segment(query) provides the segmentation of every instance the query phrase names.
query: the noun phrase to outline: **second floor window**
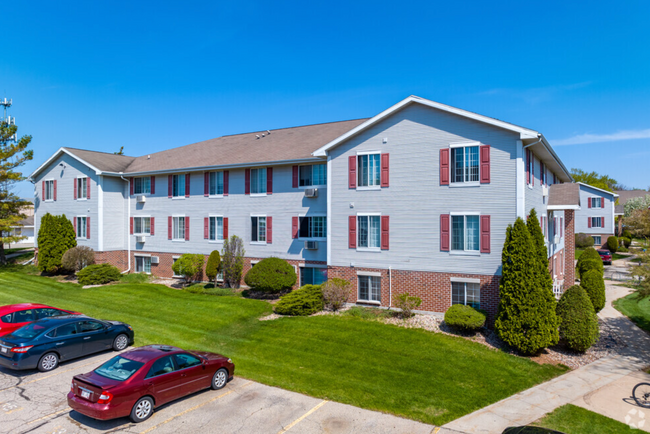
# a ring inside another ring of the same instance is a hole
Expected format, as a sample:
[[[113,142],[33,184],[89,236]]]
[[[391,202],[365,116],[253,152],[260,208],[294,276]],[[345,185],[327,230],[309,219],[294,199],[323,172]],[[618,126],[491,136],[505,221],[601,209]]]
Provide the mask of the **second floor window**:
[[[258,169],[251,169],[250,190],[251,194],[267,194],[267,172],[266,168],[260,168]]]
[[[77,220],[76,225],[77,238],[83,238],[83,239],[87,238],[87,217],[76,217]]]
[[[172,217],[172,240],[185,240],[185,219],[188,217]]]
[[[224,237],[223,230],[223,217],[210,216],[209,219],[209,240],[216,241],[223,241]]]
[[[360,248],[374,248],[379,249],[381,246],[381,237],[380,216],[357,216],[358,228],[358,242],[357,246]]]
[[[185,197],[185,175],[173,175],[172,180],[172,197]]]
[[[151,235],[151,217],[134,217],[134,234],[139,235]]]
[[[601,208],[603,199],[599,197],[592,197],[591,199],[590,197],[591,203],[591,207],[594,208]]]
[[[460,147],[455,147],[451,148],[451,168],[452,172],[451,181],[452,183],[475,182],[479,182],[479,146],[464,146]]]
[[[251,226],[252,230],[251,235],[251,242],[267,242],[266,233],[266,216],[252,216],[251,219]]]
[[[600,228],[604,227],[603,217],[591,217],[591,227],[594,228]]]
[[[43,199],[47,201],[54,200],[54,181],[52,180],[46,180],[48,181],[44,181],[44,197]]]
[[[327,185],[326,172],[326,164],[314,164],[316,165],[300,166],[299,169],[299,186],[307,186],[305,187],[320,185]]]
[[[460,215],[458,216],[452,216],[452,244],[451,249],[457,251],[479,251],[480,238],[479,231],[479,215]]]
[[[151,177],[143,177],[141,178],[134,178],[134,194],[151,194]],[[183,193],[184,195],[184,190]]]
[[[380,187],[381,183],[381,177],[380,154],[376,153],[377,154],[360,155],[357,157],[358,161],[358,187]]]
[[[77,178],[77,198],[80,199],[87,199],[87,186],[88,178],[84,177],[82,178]]]
[[[210,172],[209,177],[209,195],[211,196],[224,195],[224,174],[222,170],[217,172]]]
[[[322,238],[326,237],[327,230],[326,225],[326,217],[322,216],[317,216],[313,217],[299,217],[299,232],[298,236],[301,238]]]

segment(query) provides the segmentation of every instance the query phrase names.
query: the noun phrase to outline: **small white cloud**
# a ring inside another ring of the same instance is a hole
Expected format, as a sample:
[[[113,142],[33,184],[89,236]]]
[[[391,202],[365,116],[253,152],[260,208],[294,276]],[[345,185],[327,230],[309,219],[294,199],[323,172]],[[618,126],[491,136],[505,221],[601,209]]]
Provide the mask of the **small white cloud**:
[[[609,134],[583,134],[563,139],[550,141],[555,146],[573,145],[584,144],[629,140],[642,139],[646,139],[650,138],[650,129],[645,129],[643,130],[632,130],[620,131]]]

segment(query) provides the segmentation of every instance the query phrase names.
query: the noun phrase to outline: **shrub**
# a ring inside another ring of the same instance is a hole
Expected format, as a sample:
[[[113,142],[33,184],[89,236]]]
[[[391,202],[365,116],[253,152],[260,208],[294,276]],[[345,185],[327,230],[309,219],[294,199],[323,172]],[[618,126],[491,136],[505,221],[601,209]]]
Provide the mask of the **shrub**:
[[[560,320],[560,338],[568,347],[574,350],[584,352],[596,342],[599,336],[599,329],[597,317],[588,295],[584,289],[578,285],[574,285],[565,291],[558,303],[557,309],[557,313]]]
[[[584,289],[589,297],[594,309],[595,313],[599,312],[604,308],[606,299],[605,289],[605,283],[603,277],[603,275],[596,270],[590,270],[582,274],[580,284]]]
[[[632,239],[632,235],[630,231],[626,229],[626,230],[623,231],[622,236],[624,238],[626,238],[630,240]],[[625,247],[630,247],[628,246],[627,246]]]
[[[412,311],[421,305],[422,301],[418,296],[412,296],[407,293],[401,293],[403,294],[395,295],[394,300],[395,307],[396,307],[402,310],[398,315],[402,318],[409,318],[413,315]]]
[[[333,278],[322,284],[322,290],[325,307],[333,311],[336,311],[343,307],[347,301],[350,293],[350,282],[346,280],[338,278]]]
[[[320,285],[306,285],[281,297],[279,301],[275,304],[274,309],[275,313],[283,315],[304,316],[313,314],[322,310],[324,305],[323,300],[323,294]]]
[[[201,281],[203,276],[204,255],[200,254],[184,254],[176,260],[172,266],[172,269],[176,275],[183,275],[187,284],[193,281]]]
[[[594,245],[594,241],[593,237],[583,233],[577,233],[579,234],[575,234],[575,246],[578,248],[584,248],[591,247]]]
[[[631,244],[631,238],[626,237],[622,237],[621,239],[623,244],[626,249],[630,249],[629,248]]]
[[[250,287],[259,291],[275,293],[289,289],[296,283],[297,277],[294,268],[286,261],[282,259],[274,257],[270,257],[262,260],[249,270],[245,277],[245,283]]]
[[[183,290],[193,294],[198,294],[218,296],[230,296],[235,295],[235,291],[231,288],[227,288],[215,287],[213,283],[205,284],[197,283],[185,287]]]
[[[486,315],[484,311],[480,311],[469,306],[460,304],[454,304],[445,312],[444,319],[445,323],[450,326],[461,330],[474,331],[483,327],[486,321]]]
[[[210,253],[207,263],[205,272],[207,277],[210,282],[215,282],[221,263],[221,259],[219,251],[215,250]]]
[[[606,243],[608,250],[612,253],[616,253],[616,252],[618,248],[618,241],[617,237],[613,236],[609,236]]]
[[[119,269],[112,265],[108,264],[97,264],[93,265],[90,265],[81,270],[77,274],[78,282],[83,285],[100,285],[119,280],[121,276]]]
[[[602,274],[604,270],[602,260],[596,249],[589,247],[591,248],[586,248],[580,257],[577,262],[576,268],[581,275],[590,269],[598,269]],[[583,263],[588,263],[584,266]],[[595,262],[588,262],[593,261]]]
[[[76,235],[72,224],[64,215],[56,216],[46,213],[41,219],[37,238],[38,250],[38,267],[41,272],[54,273],[59,272],[62,267],[62,258],[64,253],[77,245],[76,240]]]
[[[223,273],[224,287],[229,288],[239,288],[243,269],[245,251],[243,247],[243,241],[235,235],[232,235],[228,241],[228,239],[224,240],[221,261]]]
[[[61,260],[62,268],[69,271],[77,272],[87,266],[95,263],[95,253],[93,249],[86,246],[78,246],[72,248],[65,252]]]
[[[141,284],[149,282],[150,278],[149,274],[143,273],[131,273],[129,274],[122,274],[120,280],[121,282],[126,283],[137,284]]]

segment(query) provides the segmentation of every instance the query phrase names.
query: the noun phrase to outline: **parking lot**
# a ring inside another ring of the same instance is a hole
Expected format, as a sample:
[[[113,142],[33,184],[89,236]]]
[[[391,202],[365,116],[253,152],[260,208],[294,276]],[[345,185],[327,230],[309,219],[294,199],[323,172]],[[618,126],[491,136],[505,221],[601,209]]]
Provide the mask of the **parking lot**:
[[[57,434],[121,432],[138,434],[153,433],[270,433],[274,434],[293,433],[440,433],[450,432],[432,426],[393,416],[307,396],[236,377],[224,389],[216,391],[206,390],[189,396],[158,408],[151,418],[140,424],[133,424],[126,418],[109,421],[98,421],[79,414],[68,407],[66,397],[73,376],[90,371],[116,354],[110,351],[63,364],[53,372],[43,373],[36,371],[11,371],[0,367],[0,432],[8,434],[35,433]]]

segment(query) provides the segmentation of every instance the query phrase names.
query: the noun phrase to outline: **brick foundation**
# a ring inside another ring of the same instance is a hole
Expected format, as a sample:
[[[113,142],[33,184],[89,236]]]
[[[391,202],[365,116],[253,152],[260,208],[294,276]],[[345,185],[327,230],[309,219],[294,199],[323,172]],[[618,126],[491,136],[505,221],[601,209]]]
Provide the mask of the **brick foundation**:
[[[564,251],[565,255],[564,259],[565,263],[564,271],[565,269],[565,289],[567,289],[573,285],[575,281],[575,228],[574,224],[575,220],[575,210],[564,210],[564,228],[565,246]]]

